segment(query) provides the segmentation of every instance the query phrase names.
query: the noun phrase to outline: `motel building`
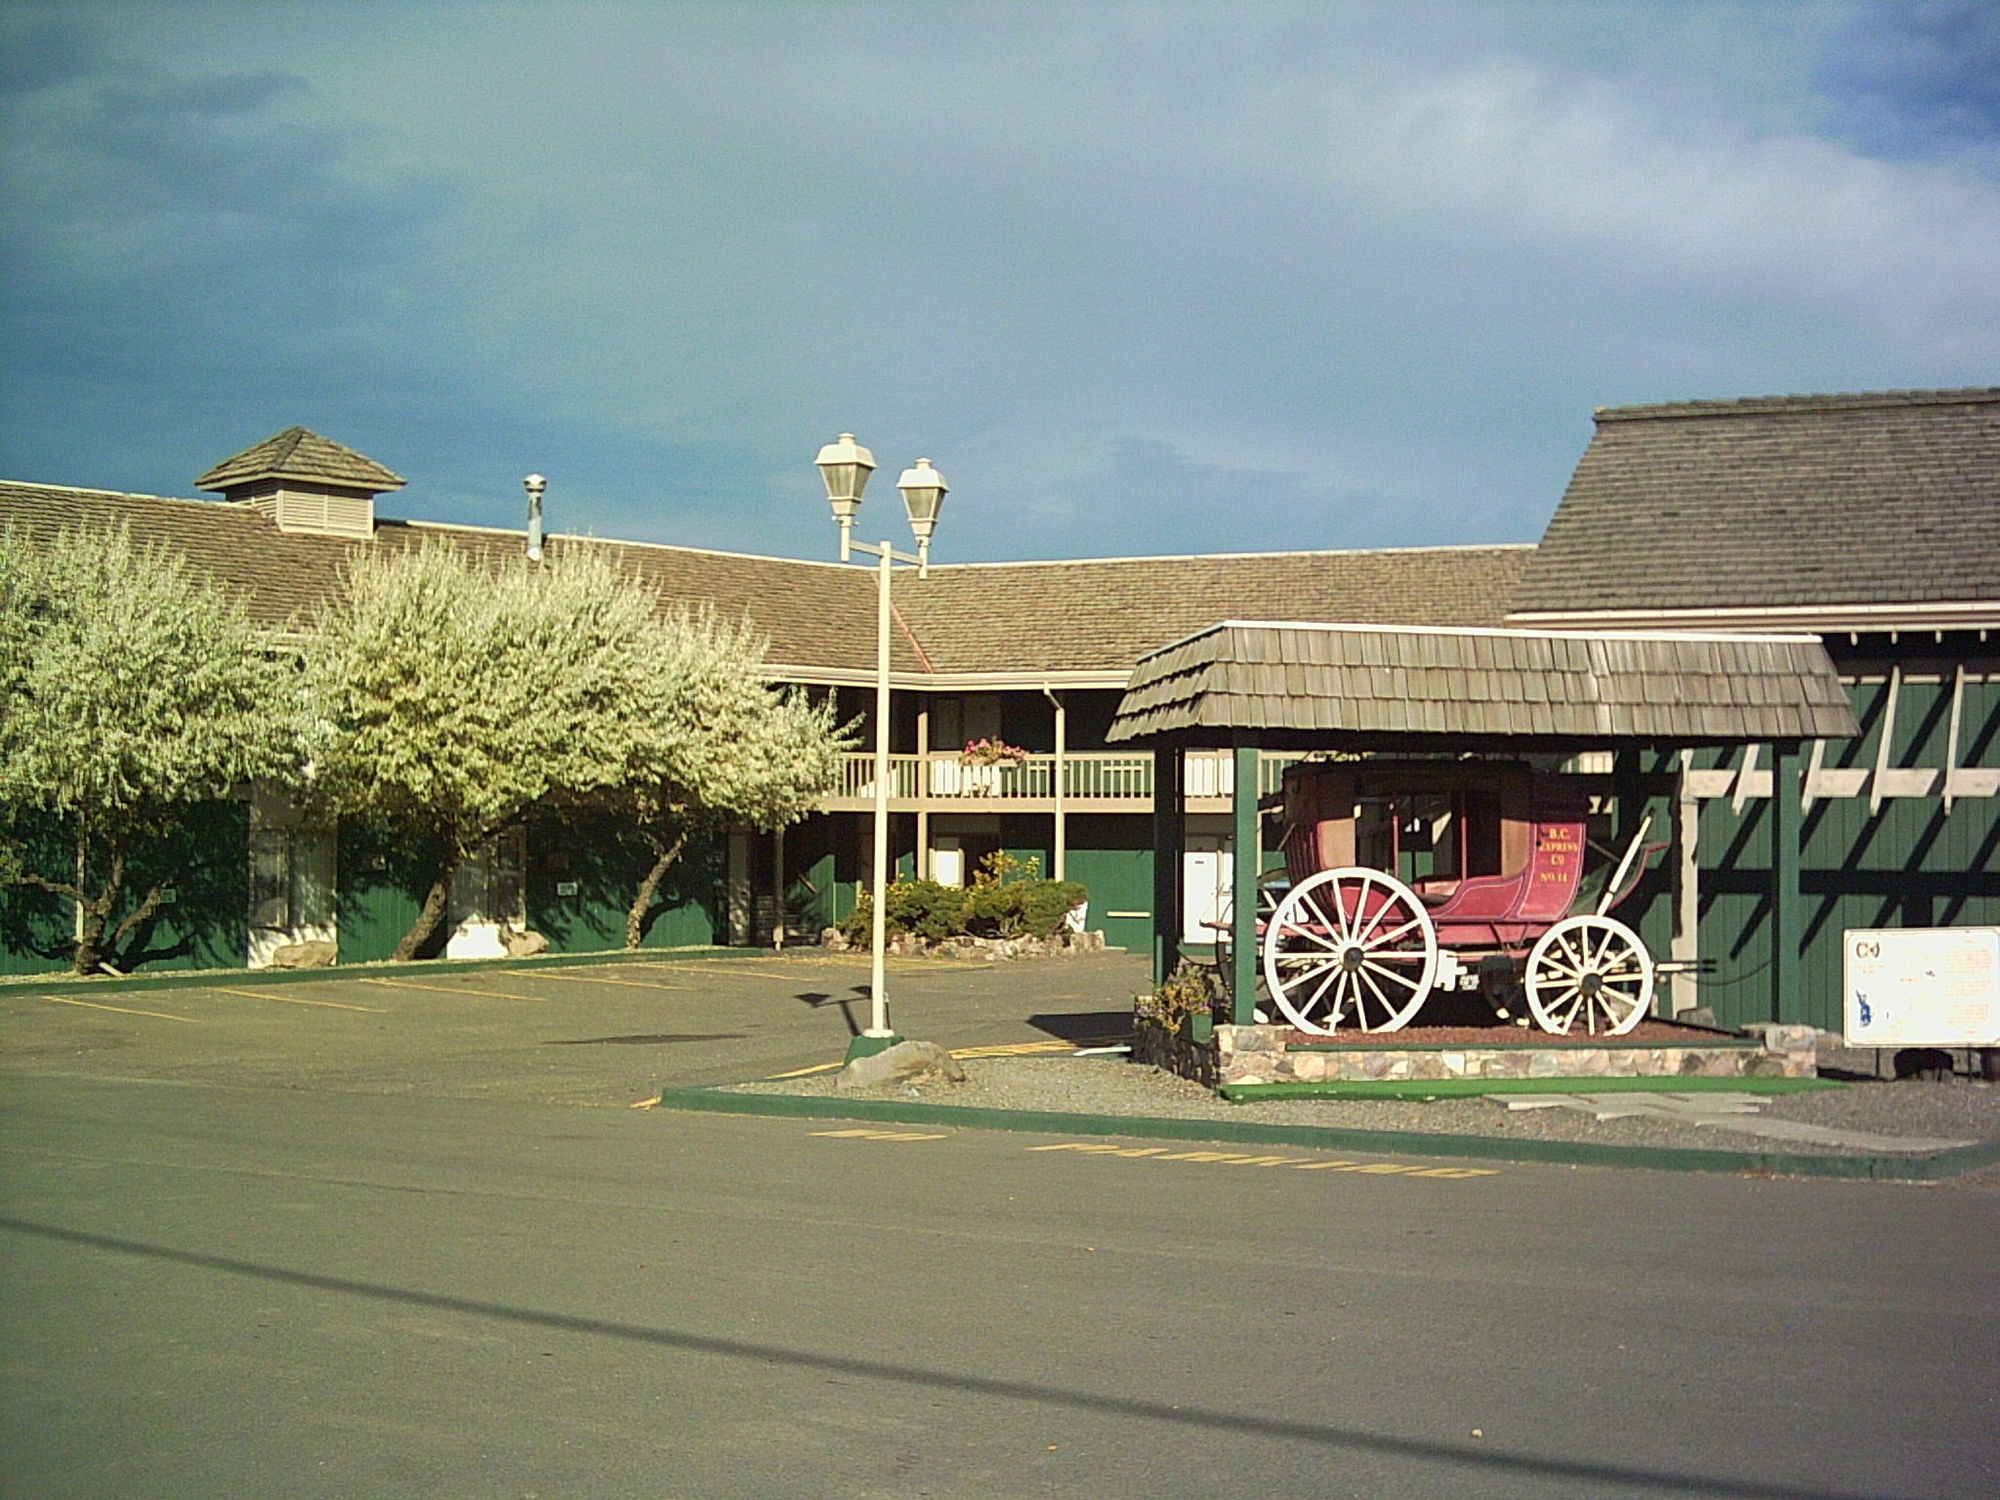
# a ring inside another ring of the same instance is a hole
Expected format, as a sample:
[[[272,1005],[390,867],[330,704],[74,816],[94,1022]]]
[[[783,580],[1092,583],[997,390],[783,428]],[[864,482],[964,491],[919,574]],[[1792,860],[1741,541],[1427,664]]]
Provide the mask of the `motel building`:
[[[1847,929],[2000,925],[2000,388],[1687,402],[1597,411],[1593,436],[1539,543],[958,565],[896,574],[891,647],[890,853],[896,872],[962,885],[997,850],[1089,889],[1088,927],[1137,952],[1155,947],[1154,756],[1108,736],[1139,659],[1229,621],[1430,627],[1511,643],[1563,632],[1818,636],[1834,664],[1861,732],[1848,739],[1647,754],[1617,769],[1620,796],[1644,795],[1666,843],[1622,912],[1656,955],[1704,961],[1658,989],[1663,1014],[1706,1006],[1723,1025],[1779,1019],[1839,1030],[1841,935]],[[526,534],[423,521],[421,487],[334,440],[295,427],[215,465],[180,499],[0,481],[0,523],[13,545],[51,546],[66,529],[113,526],[183,554],[196,574],[240,598],[275,645],[336,591],[355,552],[444,542],[493,567],[522,556]],[[405,847],[379,827],[312,827],[269,788],[195,812],[178,834],[187,873],[143,940],[145,968],[260,966],[288,942],[332,940],[343,964],[387,958],[422,893]],[[819,811],[777,834],[741,828],[692,845],[667,880],[646,945],[808,943],[851,911],[873,863],[874,754],[857,750]],[[870,568],[560,535],[547,547],[600,549],[671,608],[708,605],[765,633],[771,678],[831,696],[872,745],[877,599]],[[507,929],[533,929],[561,953],[621,947],[626,902],[649,858],[617,830],[549,812],[461,872],[438,944],[444,957],[498,954]],[[1181,770],[1179,948],[1211,944],[1235,880],[1238,774],[1256,777],[1259,870],[1282,867],[1276,802],[1291,754],[1190,749]],[[1778,831],[1797,840],[1798,1014],[1776,1016],[1762,975],[1772,951],[1774,797],[1795,799]],[[62,969],[73,913],[45,892],[0,892],[0,973]],[[1562,761],[1611,820],[1613,757],[1586,750]],[[964,745],[994,738],[1029,752],[1021,763],[966,764]],[[1479,693],[1474,675],[1414,694]]]

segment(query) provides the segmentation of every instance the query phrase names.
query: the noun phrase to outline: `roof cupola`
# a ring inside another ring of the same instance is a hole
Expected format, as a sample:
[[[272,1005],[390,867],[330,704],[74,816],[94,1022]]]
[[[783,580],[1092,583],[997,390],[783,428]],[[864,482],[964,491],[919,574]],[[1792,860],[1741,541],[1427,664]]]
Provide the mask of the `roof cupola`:
[[[357,452],[296,425],[216,465],[195,482],[200,490],[221,492],[227,502],[247,505],[270,517],[281,531],[366,539],[373,535],[375,495],[402,487],[406,481],[392,471]]]

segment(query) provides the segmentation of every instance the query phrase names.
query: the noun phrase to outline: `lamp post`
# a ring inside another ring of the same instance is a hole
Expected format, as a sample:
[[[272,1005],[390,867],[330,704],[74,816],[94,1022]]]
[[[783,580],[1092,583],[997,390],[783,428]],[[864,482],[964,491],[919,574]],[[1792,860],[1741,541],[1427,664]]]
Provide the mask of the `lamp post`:
[[[544,535],[543,530],[543,499],[546,487],[546,479],[537,472],[525,477],[523,481],[528,499],[529,512],[527,546],[526,555],[530,561],[539,562],[543,556]]]
[[[853,550],[877,557],[877,638],[871,948],[871,1019],[869,1027],[849,1045],[849,1060],[884,1050],[899,1040],[889,1026],[886,995],[885,928],[889,833],[888,788],[890,752],[890,659],[891,571],[898,562],[917,566],[920,578],[927,572],[928,548],[948,486],[927,458],[921,458],[898,479],[919,553],[914,557],[894,551],[888,542],[873,545],[851,539],[853,524],[875,464],[872,452],[856,443],[852,433],[842,433],[836,442],[823,446],[816,461],[824,479],[835,520],[841,528],[841,561],[850,561]]]

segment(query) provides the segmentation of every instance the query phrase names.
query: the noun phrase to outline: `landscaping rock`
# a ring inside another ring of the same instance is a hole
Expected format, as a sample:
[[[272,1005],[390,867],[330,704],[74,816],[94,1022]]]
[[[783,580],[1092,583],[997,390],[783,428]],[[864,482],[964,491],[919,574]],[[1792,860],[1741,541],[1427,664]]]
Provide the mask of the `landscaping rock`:
[[[267,967],[275,969],[302,969],[332,967],[337,961],[337,944],[327,940],[312,940],[303,942],[280,945],[271,954]]]
[[[886,1087],[912,1081],[942,1079],[955,1083],[963,1082],[966,1076],[963,1067],[942,1047],[935,1043],[920,1041],[904,1041],[881,1052],[854,1059],[836,1075],[835,1085],[841,1092]]]
[[[508,956],[514,958],[532,957],[546,952],[549,947],[548,937],[540,932],[507,930],[504,934],[503,940]]]

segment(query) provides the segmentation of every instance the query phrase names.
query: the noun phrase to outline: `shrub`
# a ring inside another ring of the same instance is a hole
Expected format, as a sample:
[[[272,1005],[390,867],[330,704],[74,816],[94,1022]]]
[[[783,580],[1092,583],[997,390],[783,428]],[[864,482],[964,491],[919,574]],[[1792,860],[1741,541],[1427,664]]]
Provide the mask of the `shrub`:
[[[966,892],[933,881],[896,879],[888,888],[884,914],[885,930],[891,935],[908,932],[933,941],[965,931]],[[870,940],[872,921],[872,895],[864,892],[853,911],[840,925],[843,936],[853,943],[865,944]]]
[[[1222,1007],[1223,993],[1211,968],[1184,960],[1173,974],[1149,995],[1139,997],[1134,1006],[1138,1019],[1154,1022],[1169,1032],[1177,1032],[1189,1018],[1201,1015],[1216,1016]]]
[[[894,880],[888,888],[884,916],[887,934],[913,933],[931,942],[963,933],[991,937],[1050,937],[1060,929],[1069,911],[1088,897],[1086,888],[1076,883],[1041,879],[1039,859],[1019,860],[1001,850],[983,860],[970,889],[962,890],[927,880]],[[852,943],[866,944],[871,936],[872,902],[865,892],[853,912],[840,925],[842,934]]]

